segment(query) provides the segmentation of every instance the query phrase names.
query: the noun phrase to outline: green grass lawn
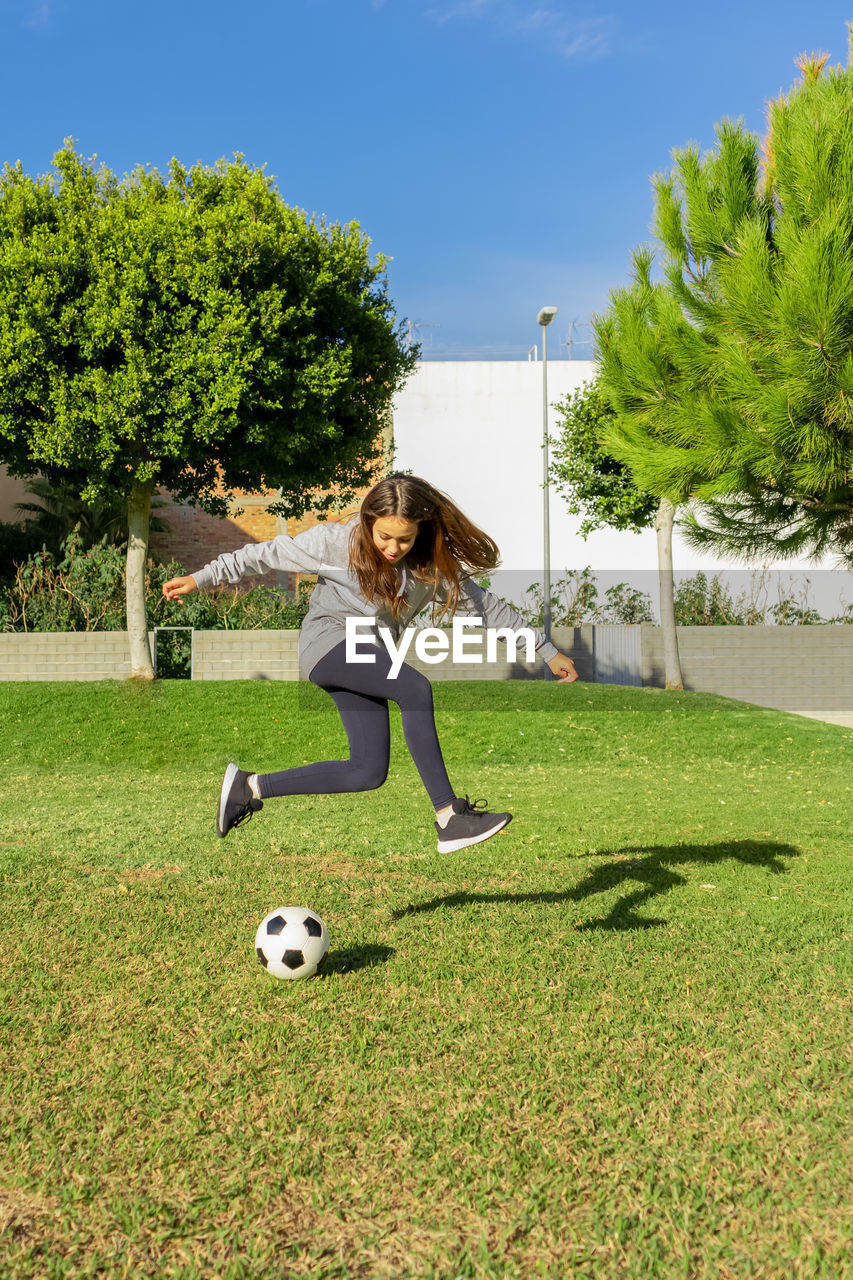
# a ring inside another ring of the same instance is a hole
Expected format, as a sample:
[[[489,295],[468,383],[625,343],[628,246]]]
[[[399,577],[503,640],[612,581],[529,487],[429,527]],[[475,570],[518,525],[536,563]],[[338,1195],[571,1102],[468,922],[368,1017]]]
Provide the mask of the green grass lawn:
[[[516,814],[507,832],[457,855],[437,855],[430,807],[403,744],[396,710],[390,780],[373,794],[276,800],[224,842],[213,831],[220,779],[228,758],[261,771],[346,753],[334,706],[312,687],[256,682],[156,685],[0,685],[3,911],[0,969],[0,1276],[292,1280],[297,1278],[628,1277],[840,1277],[853,1275],[850,1211],[850,814],[853,797],[853,731],[705,695],[541,683],[436,685],[437,715],[449,771],[456,788]],[[308,904],[326,919],[332,946],[323,976],[300,983],[278,983],[259,967],[252,948],[259,919],[283,903]]]

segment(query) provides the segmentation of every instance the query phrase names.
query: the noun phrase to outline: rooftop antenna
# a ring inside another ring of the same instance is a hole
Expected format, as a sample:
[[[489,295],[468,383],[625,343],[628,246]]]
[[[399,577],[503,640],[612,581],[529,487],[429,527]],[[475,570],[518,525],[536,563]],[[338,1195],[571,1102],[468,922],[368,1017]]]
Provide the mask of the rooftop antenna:
[[[405,345],[407,350],[411,349],[413,345],[420,341],[420,330],[441,327],[437,324],[418,322],[412,322],[410,319],[407,323],[407,332],[405,340]],[[432,345],[432,335],[429,335],[430,340],[429,345]]]
[[[565,343],[560,344],[566,346],[569,361],[573,359],[573,351],[575,346],[588,346],[592,344],[592,339],[575,339],[575,330],[580,329],[589,328],[590,326],[588,321],[581,322],[577,316],[569,323],[569,330]]]

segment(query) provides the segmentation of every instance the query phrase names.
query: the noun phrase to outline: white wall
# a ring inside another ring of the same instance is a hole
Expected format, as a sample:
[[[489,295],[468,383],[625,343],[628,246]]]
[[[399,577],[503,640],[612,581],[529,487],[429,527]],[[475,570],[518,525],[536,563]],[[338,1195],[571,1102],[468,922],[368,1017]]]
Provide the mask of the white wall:
[[[519,599],[518,585],[541,577],[543,564],[542,418],[542,362],[519,361],[427,361],[420,364],[393,404],[396,466],[422,476],[444,491],[500,545],[504,570],[512,571],[512,578],[494,579],[501,593]],[[583,540],[578,531],[580,519],[567,514],[565,500],[551,487],[550,499],[552,581],[568,569],[591,568],[601,572],[600,585],[627,580],[657,599],[657,559],[654,529],[637,534],[602,530]],[[556,359],[547,362],[549,406],[594,376],[594,362]],[[853,600],[853,576],[811,570],[813,604],[832,614],[841,578],[846,600]],[[676,534],[673,551],[676,571],[721,570],[732,567],[730,562],[686,547]],[[555,434],[557,414],[549,408],[549,430]],[[785,571],[807,564],[803,560],[786,563]],[[748,579],[739,565],[743,585]]]
[[[543,562],[542,508],[543,427],[542,362],[422,362],[394,403],[395,462],[400,468],[413,471],[449,494],[460,507],[498,542],[506,569],[540,570]],[[592,362],[557,360],[548,362],[548,400],[559,400],[594,374]],[[561,512],[562,500],[551,501],[551,527],[552,563],[575,562],[575,521]],[[551,408],[548,425],[554,430],[556,416]]]

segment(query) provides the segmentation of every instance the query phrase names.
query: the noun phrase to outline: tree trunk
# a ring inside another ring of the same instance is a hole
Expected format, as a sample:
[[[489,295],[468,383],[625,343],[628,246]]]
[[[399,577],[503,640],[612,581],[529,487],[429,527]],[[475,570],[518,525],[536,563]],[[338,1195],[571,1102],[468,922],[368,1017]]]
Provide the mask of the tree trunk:
[[[683,690],[683,680],[680,666],[675,619],[672,547],[672,535],[675,507],[668,499],[662,497],[655,520],[658,554],[660,594],[660,613],[664,656],[665,688]]]
[[[145,580],[148,546],[151,500],[154,484],[150,482],[144,484],[136,482],[128,498],[128,536],[126,570],[126,606],[130,653],[131,678],[154,680],[154,671],[149,639],[145,594]]]

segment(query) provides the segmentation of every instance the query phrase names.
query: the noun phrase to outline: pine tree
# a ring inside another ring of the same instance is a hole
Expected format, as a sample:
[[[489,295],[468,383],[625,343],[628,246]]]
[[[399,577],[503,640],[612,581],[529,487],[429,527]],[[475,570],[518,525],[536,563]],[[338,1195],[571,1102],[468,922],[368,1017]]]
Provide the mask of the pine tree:
[[[662,248],[663,279],[652,280],[652,252],[635,252],[633,284],[612,294],[609,312],[595,320],[603,390],[616,412],[605,439],[607,450],[628,466],[638,487],[661,496],[660,525],[682,506],[680,528],[691,543],[737,558],[783,558],[802,552],[818,557],[830,551],[853,564],[853,65],[827,70],[825,54],[798,58],[801,80],[771,106],[763,159],[758,139],[736,121],[719,124],[715,149],[701,158],[695,146],[676,152],[674,170],[656,178],[655,232]]]
[[[658,180],[656,230],[665,250],[667,284],[703,345],[695,370],[704,390],[694,428],[696,457],[680,474],[686,479],[699,461],[708,474],[692,491],[694,497],[712,499],[692,511],[682,527],[690,542],[742,559],[834,554],[853,566],[853,66],[828,68],[826,55],[801,56],[797,61],[802,77],[789,93],[771,104],[762,165],[758,142],[738,125],[721,126],[715,151],[701,160],[694,148],[677,153],[674,173]]]
[[[672,536],[675,513],[707,481],[707,462],[697,444],[697,418],[707,407],[700,374],[705,366],[702,331],[686,318],[672,288],[652,280],[653,253],[645,248],[633,253],[633,280],[628,287],[612,291],[609,312],[594,319],[602,391],[613,411],[605,424],[603,439],[605,450],[627,466],[638,489],[658,498],[654,523],[657,536],[661,618],[666,688],[683,688],[675,625]]]

